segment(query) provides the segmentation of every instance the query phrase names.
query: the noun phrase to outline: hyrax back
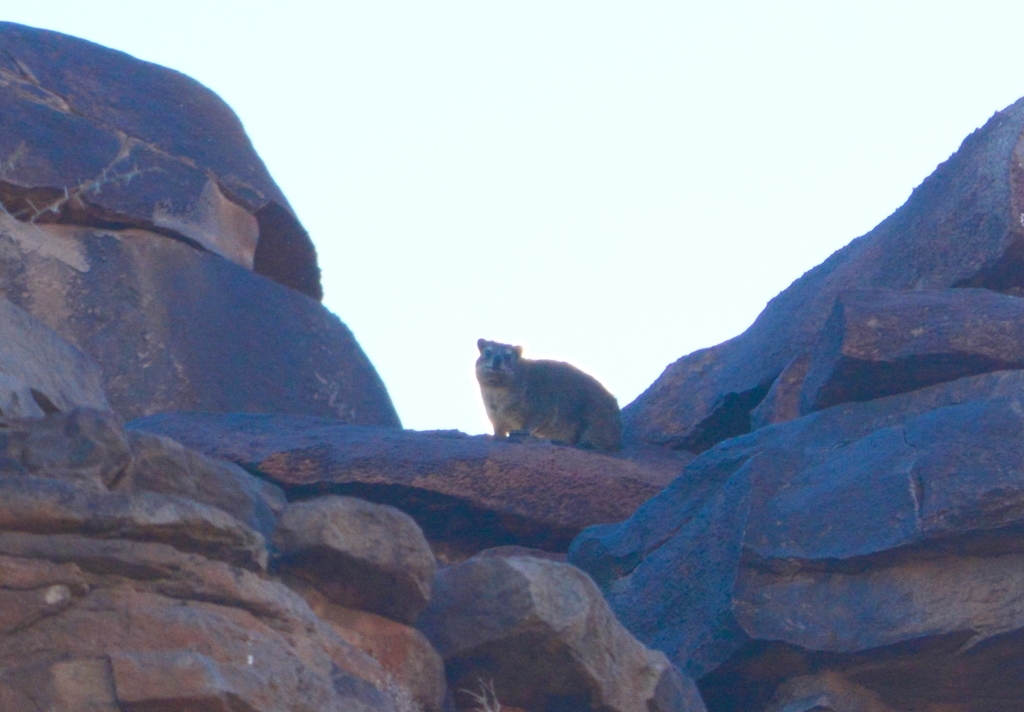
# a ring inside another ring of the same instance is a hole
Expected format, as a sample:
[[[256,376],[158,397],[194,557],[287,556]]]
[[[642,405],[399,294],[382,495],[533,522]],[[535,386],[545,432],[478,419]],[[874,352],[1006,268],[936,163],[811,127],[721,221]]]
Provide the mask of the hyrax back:
[[[532,360],[521,358],[522,347],[479,339],[478,344],[480,355],[476,363],[476,372],[488,416],[492,423],[495,437],[504,437],[512,433],[524,433],[565,443],[604,450],[619,450],[621,442],[621,419],[616,399],[594,378],[567,363],[548,360]]]

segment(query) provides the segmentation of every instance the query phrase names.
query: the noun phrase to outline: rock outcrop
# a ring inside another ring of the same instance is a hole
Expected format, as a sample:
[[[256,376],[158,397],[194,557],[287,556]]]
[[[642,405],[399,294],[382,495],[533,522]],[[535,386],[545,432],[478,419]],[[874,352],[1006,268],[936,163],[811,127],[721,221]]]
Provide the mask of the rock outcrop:
[[[676,460],[628,459],[541,442],[519,443],[496,442],[488,436],[471,437],[455,432],[420,433],[383,428],[354,427],[329,419],[263,414],[164,413],[130,422],[129,429],[168,436],[200,452],[231,461],[276,483],[295,497],[331,493],[355,496],[398,507],[413,517],[424,530],[437,555],[446,561],[458,561],[490,546],[517,545],[564,552],[572,538],[587,525],[622,519],[663,487],[679,467]]]
[[[234,711],[453,712],[482,702],[452,694],[448,677],[470,684],[457,651],[446,660],[414,622],[424,613],[433,640],[454,641],[444,630],[469,630],[454,608],[459,573],[479,567],[494,574],[472,579],[479,601],[513,622],[502,634],[509,651],[472,663],[472,671],[494,674],[490,689],[536,712],[600,709],[696,712],[704,709],[695,687],[664,655],[645,648],[620,625],[586,574],[561,561],[571,539],[588,524],[623,518],[668,482],[693,455],[637,445],[613,457],[540,443],[500,443],[455,433],[403,433],[385,388],[348,329],[320,305],[319,273],[312,244],[228,107],[207,89],[175,72],[57,33],[0,22],[0,322],[7,340],[0,344],[0,711]],[[436,551],[445,564],[496,545],[470,565],[439,572]],[[510,661],[526,655],[539,684],[532,688]],[[144,417],[126,432],[121,419]]]
[[[622,410],[627,440],[638,440],[700,453],[721,441],[751,431],[750,414],[785,370],[818,340],[840,293],[864,288],[906,290],[978,287],[1013,294],[1024,288],[1024,172],[1021,166],[1024,99],[1000,112],[964,141],[962,147],[915,190],[905,205],[867,234],[851,242],[775,297],[746,332],[722,344],[686,356],[673,363],[641,396]]]
[[[321,292],[315,252],[308,236],[253,149],[236,116],[214,93],[177,72],[59,33],[0,22],[0,273],[0,294],[34,316],[98,363],[109,404],[125,419],[167,410],[288,412],[338,418],[353,423],[394,427],[400,423],[381,380],[347,328],[317,302]]]
[[[1024,576],[1024,329],[1021,166],[1024,102],[1018,102],[980,129],[884,223],[817,267],[773,301],[748,332],[724,344],[680,360],[630,409],[633,436],[702,451],[667,488],[622,522],[590,527],[574,540],[567,559],[592,574],[622,622],[644,643],[661,651],[697,680],[708,710],[766,712],[826,710],[1012,712],[1024,701],[1024,683],[1010,671],[1024,665]]]

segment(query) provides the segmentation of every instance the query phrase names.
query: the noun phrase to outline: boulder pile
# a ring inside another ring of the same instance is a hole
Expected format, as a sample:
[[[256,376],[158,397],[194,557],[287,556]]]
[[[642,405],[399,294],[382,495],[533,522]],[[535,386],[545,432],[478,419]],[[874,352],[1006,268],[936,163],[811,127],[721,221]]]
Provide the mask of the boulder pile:
[[[615,458],[542,443],[514,445],[452,433],[403,432],[386,390],[349,330],[320,304],[319,272],[312,244],[227,106],[205,88],[175,72],[57,33],[0,22],[0,353],[0,710],[7,712],[301,711],[430,712],[489,709],[703,712],[698,689],[665,656],[642,645],[620,624],[590,577],[563,561],[570,541],[587,525],[624,518],[663,487],[692,456],[639,446]]]

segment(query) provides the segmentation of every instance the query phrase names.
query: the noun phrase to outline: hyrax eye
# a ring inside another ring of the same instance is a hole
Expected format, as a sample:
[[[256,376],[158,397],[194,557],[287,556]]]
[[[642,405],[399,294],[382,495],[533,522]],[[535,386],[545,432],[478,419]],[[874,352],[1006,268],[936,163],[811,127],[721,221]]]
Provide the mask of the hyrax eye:
[[[486,358],[490,358],[492,354],[492,352],[490,348],[489,347],[484,349],[483,354]]]

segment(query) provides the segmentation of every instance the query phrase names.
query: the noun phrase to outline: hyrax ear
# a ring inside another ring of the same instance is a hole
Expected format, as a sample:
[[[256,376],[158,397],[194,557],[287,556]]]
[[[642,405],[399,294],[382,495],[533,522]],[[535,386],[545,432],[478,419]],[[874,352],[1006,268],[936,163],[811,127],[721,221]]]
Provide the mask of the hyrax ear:
[[[478,351],[483,352],[486,343],[487,343],[485,339],[481,338],[477,340]]]
[[[516,352],[517,357],[522,357],[523,347],[517,344],[514,348],[515,354]]]

